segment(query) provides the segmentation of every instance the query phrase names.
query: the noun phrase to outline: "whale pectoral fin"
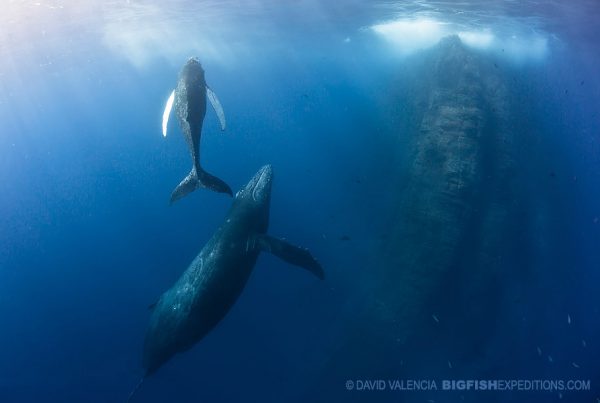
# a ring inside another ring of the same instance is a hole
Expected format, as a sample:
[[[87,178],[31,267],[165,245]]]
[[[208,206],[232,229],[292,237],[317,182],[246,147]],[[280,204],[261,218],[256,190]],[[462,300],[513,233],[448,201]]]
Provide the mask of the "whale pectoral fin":
[[[324,279],[324,272],[319,262],[313,257],[308,249],[296,246],[291,244],[286,241],[266,235],[256,235],[257,244],[262,251],[270,253],[293,265],[295,265],[306,269],[321,279]]]
[[[164,137],[166,137],[167,133],[167,127],[170,114],[171,111],[173,106],[175,94],[175,90],[174,92],[173,90],[168,99],[163,113],[162,126],[162,132]]]
[[[215,93],[206,85],[206,94],[210,102],[218,117],[221,126],[221,130],[224,131],[226,127],[226,122],[225,118],[224,111]]]

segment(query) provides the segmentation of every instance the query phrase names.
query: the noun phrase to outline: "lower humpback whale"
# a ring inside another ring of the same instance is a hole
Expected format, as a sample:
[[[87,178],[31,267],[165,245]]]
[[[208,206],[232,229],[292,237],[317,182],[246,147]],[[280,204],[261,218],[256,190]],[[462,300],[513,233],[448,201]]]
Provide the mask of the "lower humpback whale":
[[[176,89],[171,94],[167,102],[163,115],[163,135],[166,136],[168,120],[172,107],[174,107],[181,129],[188,144],[193,164],[190,173],[180,183],[173,192],[170,199],[171,203],[185,196],[200,187],[204,187],[222,193],[226,193],[232,196],[232,192],[230,188],[225,182],[203,170],[200,164],[200,146],[202,127],[206,111],[207,98],[215,110],[220,121],[222,130],[225,130],[225,120],[223,110],[215,94],[206,84],[203,68],[197,59],[191,58],[184,66],[180,73]]]
[[[212,330],[215,326],[227,313],[241,293],[251,273],[260,252],[269,252],[289,263],[306,269],[321,279],[325,277],[322,267],[307,249],[294,246],[283,240],[272,237],[267,234],[273,173],[272,166],[268,165],[261,168],[244,188],[237,193],[224,222],[173,286],[163,294],[151,308],[152,313],[144,344],[143,363],[145,370],[144,378],[153,373],[174,355],[190,348]]]

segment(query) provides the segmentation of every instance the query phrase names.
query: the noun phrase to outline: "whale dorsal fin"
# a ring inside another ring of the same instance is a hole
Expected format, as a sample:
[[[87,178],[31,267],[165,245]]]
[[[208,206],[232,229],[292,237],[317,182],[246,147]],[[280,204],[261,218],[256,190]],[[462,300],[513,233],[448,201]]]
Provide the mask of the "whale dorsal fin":
[[[289,263],[306,269],[321,279],[324,279],[324,272],[319,262],[313,257],[308,249],[299,247],[291,244],[284,240],[280,239],[265,234],[256,235],[256,243],[260,249],[262,251],[270,253]]]
[[[206,89],[206,94],[210,102],[218,117],[221,126],[221,130],[224,131],[226,127],[226,122],[224,112],[222,107],[215,93],[214,93],[207,84]]]
[[[163,113],[162,126],[162,132],[164,137],[166,137],[167,133],[167,127],[170,114],[173,106],[175,94],[175,91],[173,90],[168,99]]]

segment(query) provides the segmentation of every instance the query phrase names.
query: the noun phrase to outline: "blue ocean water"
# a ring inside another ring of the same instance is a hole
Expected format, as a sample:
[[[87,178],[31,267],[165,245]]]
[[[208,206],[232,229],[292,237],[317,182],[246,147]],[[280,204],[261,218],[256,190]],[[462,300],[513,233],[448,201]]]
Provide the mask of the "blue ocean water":
[[[262,254],[244,292],[224,320],[193,349],[174,358],[145,382],[133,401],[162,402],[313,402],[597,401],[600,397],[600,296],[600,189],[600,94],[598,34],[600,7],[595,1],[568,2],[325,2],[114,1],[84,4],[75,0],[53,1],[8,1],[0,15],[0,313],[0,402],[123,402],[143,374],[140,357],[151,304],[177,279],[222,221],[232,201],[224,195],[200,189],[169,207],[169,195],[191,167],[185,142],[174,118],[164,139],[161,134],[162,109],[188,56],[200,57],[209,83],[224,107],[228,128],[221,134],[215,113],[207,110],[200,152],[203,166],[238,190],[267,162],[275,169],[269,233],[309,248],[326,269],[324,282],[267,254]],[[453,390],[364,390],[364,380],[434,380],[441,389],[443,380],[589,380],[591,390],[494,391]]]

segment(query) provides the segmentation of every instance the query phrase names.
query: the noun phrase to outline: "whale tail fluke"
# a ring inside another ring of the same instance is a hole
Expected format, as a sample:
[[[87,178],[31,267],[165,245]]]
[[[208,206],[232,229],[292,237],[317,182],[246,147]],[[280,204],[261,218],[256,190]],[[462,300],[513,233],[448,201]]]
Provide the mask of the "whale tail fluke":
[[[220,193],[225,193],[231,196],[233,196],[232,190],[225,182],[218,178],[199,168],[193,167],[190,173],[179,184],[172,193],[170,203],[172,203],[180,199],[190,193],[199,188],[207,188]]]
[[[147,376],[143,376],[134,388],[130,393],[127,400],[127,403],[129,403],[138,390],[140,389],[146,377]]]
[[[204,170],[200,169],[198,176],[198,180],[199,186],[204,187],[210,189],[219,193],[225,193],[232,197],[234,196],[231,189],[224,181],[217,177],[212,175]]]

